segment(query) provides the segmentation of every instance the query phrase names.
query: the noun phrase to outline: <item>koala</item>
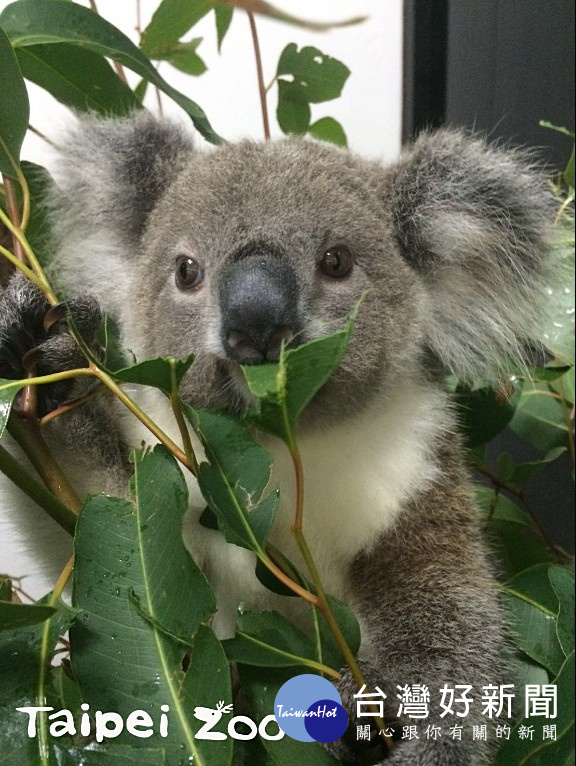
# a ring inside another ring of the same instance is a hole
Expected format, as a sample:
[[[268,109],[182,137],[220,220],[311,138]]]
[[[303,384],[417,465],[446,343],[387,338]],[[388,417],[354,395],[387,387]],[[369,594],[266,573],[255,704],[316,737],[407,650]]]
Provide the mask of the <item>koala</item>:
[[[283,343],[293,347],[342,328],[361,295],[365,296],[350,344],[340,366],[302,414],[298,435],[305,473],[305,533],[324,583],[357,612],[362,632],[361,660],[368,680],[387,694],[386,721],[418,727],[418,739],[400,740],[386,761],[401,766],[456,766],[488,763],[487,743],[471,740],[471,724],[485,723],[479,699],[484,685],[511,683],[493,573],[477,516],[454,409],[442,381],[447,372],[464,381],[498,382],[510,364],[522,364],[542,307],[552,267],[548,244],[553,204],[540,171],[523,152],[490,146],[482,139],[451,128],[421,135],[388,167],[328,145],[298,137],[263,143],[247,141],[199,152],[181,127],[140,113],[124,119],[84,118],[63,142],[50,203],[55,233],[54,278],[70,297],[71,311],[91,333],[101,311],[117,320],[124,345],[139,358],[197,355],[180,388],[184,399],[195,407],[241,414],[253,403],[239,366],[277,361]],[[102,397],[60,418],[50,427],[80,491],[124,491],[127,449],[152,439],[138,422]],[[286,613],[294,601],[269,594],[254,576],[254,557],[197,522],[205,504],[191,476],[189,517],[183,535],[214,588],[220,605],[213,626],[222,637],[233,635],[236,607],[241,600],[251,609],[276,608]],[[20,378],[22,353],[35,345],[41,371],[73,367],[77,353],[68,335],[52,336],[41,327],[46,305],[36,289],[14,275],[0,298],[0,376]],[[290,533],[295,490],[291,464],[282,445],[263,434],[256,436],[275,457],[273,483],[281,487],[281,507],[270,540],[297,563],[300,559]],[[425,738],[424,726],[446,724],[436,701],[443,685],[472,685],[474,701],[462,740]],[[398,711],[398,687],[426,684],[432,697],[429,717],[416,721]],[[160,393],[137,390],[130,392],[167,433],[176,433],[172,413]],[[349,764],[383,762],[386,752],[358,752],[351,736],[332,744],[332,752]],[[41,527],[35,516],[29,530],[55,556],[59,530]],[[353,718],[357,688],[345,671],[338,687]],[[41,389],[41,405],[50,410],[67,392]]]

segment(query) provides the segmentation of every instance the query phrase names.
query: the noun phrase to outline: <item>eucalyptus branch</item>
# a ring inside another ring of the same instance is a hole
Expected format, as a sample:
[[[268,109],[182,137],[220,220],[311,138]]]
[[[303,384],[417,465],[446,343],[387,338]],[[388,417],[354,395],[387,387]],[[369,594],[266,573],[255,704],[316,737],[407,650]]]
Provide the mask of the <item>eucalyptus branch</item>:
[[[542,525],[539,519],[526,500],[524,490],[521,488],[513,486],[505,482],[500,479],[488,469],[483,466],[475,465],[472,467],[480,474],[489,479],[494,489],[498,492],[503,491],[509,494],[518,500],[522,507],[532,520],[535,530],[545,544],[553,554],[562,560],[569,561],[571,557],[562,547],[553,542]]]
[[[23,251],[29,266],[29,271],[34,276],[29,276],[28,272],[24,272],[44,293],[47,300],[51,305],[55,305],[58,301],[47,279],[41,266],[25,236],[24,231],[24,215],[23,213],[22,226],[16,225],[0,208],[0,219],[17,239],[21,245]],[[9,258],[17,267],[24,271],[19,265],[19,261],[12,254],[8,255],[8,251],[2,248],[2,254]],[[24,197],[29,196],[28,190],[26,185]],[[23,176],[22,176],[24,185],[27,184]]]
[[[51,620],[49,619],[44,622],[41,639],[38,686],[38,703],[41,707],[45,706],[46,694],[46,677],[50,665],[49,650],[50,626]],[[71,557],[60,575],[48,601],[49,606],[54,607],[61,596],[73,571],[74,557]],[[38,738],[38,744],[41,766],[48,766],[51,761],[48,745],[48,736],[46,716],[41,714]]]
[[[87,373],[99,379],[101,383],[105,385],[146,427],[176,458],[185,467],[194,475],[196,469],[193,461],[191,461],[184,451],[138,406],[122,389],[107,372],[90,363]]]
[[[198,472],[198,464],[191,441],[190,435],[182,409],[182,404],[180,396],[178,392],[178,383],[176,377],[176,368],[174,360],[170,359],[171,381],[171,387],[170,400],[173,412],[180,432],[185,453],[192,467],[190,470],[196,476]]]
[[[81,507],[82,503],[45,441],[37,421],[20,417],[14,411],[9,418],[7,427],[9,432],[21,447],[38,473],[52,495],[66,507],[71,514],[77,515]]]
[[[5,191],[6,201],[9,216],[11,220],[16,226],[20,227],[20,216],[13,182],[11,178],[7,176],[3,176],[3,182]],[[12,232],[14,251],[14,255],[20,262],[25,263],[25,257],[21,243],[14,233]]]
[[[286,418],[287,437],[286,442],[292,458],[294,468],[296,484],[296,505],[294,521],[291,529],[301,554],[309,570],[317,595],[317,603],[314,604],[322,614],[359,689],[367,683],[359,665],[350,649],[340,628],[332,613],[319,573],[302,529],[304,506],[304,477],[303,466],[300,453],[291,422]],[[385,722],[378,716],[374,716],[376,726],[382,733],[385,729]],[[393,749],[393,742],[387,738],[382,738],[388,750]]]
[[[21,464],[4,448],[0,444],[0,471],[6,475],[15,485],[39,506],[68,533],[73,534],[76,520],[75,514],[23,468]]]
[[[247,13],[249,20],[254,50],[257,71],[258,83],[262,115],[264,136],[266,140],[270,140],[270,130],[266,96],[266,87],[264,83],[262,61],[261,53],[255,19],[253,13],[249,11]]]

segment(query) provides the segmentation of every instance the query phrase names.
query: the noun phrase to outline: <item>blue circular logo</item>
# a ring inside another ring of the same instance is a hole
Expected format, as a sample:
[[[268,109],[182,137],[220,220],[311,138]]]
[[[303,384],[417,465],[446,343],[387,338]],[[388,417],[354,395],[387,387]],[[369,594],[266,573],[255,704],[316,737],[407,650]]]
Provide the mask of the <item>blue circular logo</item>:
[[[345,732],[348,725],[348,717],[346,712],[342,705],[335,701],[330,699],[324,699],[316,702],[308,709],[307,714],[304,720],[306,731],[314,740],[325,743],[332,742],[341,737]]]
[[[341,697],[334,685],[324,678],[313,674],[302,674],[291,679],[280,688],[275,699],[274,714],[280,729],[293,739],[304,742],[318,741],[323,742],[331,742],[343,735],[348,723],[347,715],[341,704]]]

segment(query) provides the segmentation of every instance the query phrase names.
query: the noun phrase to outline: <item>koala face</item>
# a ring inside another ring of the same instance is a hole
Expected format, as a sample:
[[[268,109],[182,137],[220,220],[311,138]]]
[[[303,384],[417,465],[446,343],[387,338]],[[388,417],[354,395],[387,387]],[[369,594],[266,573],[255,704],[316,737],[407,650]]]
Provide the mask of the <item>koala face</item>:
[[[510,363],[523,364],[525,347],[540,320],[547,287],[558,281],[548,248],[555,204],[541,172],[523,152],[504,150],[455,129],[422,134],[387,168],[330,146],[297,138],[259,144],[246,141],[204,153],[196,151],[184,130],[144,113],[118,120],[83,119],[62,146],[59,183],[50,200],[57,243],[54,274],[70,296],[86,292],[85,274],[103,310],[118,319],[126,346],[140,359],[156,355],[197,356],[182,386],[182,393],[194,406],[242,411],[250,401],[239,365],[275,361],[282,342],[294,346],[340,329],[361,296],[365,296],[350,346],[339,369],[311,403],[308,418],[341,419],[414,376],[424,380],[445,370],[468,382],[498,382]]]
[[[271,144],[240,143],[205,155],[195,155],[157,204],[147,224],[139,267],[145,275],[143,288],[136,273],[132,293],[138,296],[137,323],[145,356],[170,353],[181,358],[193,352],[198,356],[183,385],[184,396],[195,405],[238,410],[250,400],[238,365],[276,361],[282,341],[292,347],[341,329],[360,296],[366,296],[347,355],[338,372],[313,403],[314,415],[339,418],[358,407],[400,375],[410,372],[418,353],[422,317],[418,307],[427,303],[417,273],[403,258],[381,197],[386,185],[386,172],[336,149],[295,139]]]

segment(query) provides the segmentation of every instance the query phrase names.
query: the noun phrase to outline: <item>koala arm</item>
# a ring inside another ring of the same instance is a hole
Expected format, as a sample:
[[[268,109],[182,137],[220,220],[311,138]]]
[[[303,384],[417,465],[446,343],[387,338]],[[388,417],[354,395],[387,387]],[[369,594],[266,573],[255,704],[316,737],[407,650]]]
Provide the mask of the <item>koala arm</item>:
[[[446,442],[439,448],[437,457],[444,467],[443,479],[411,500],[392,529],[382,535],[373,548],[357,557],[351,569],[352,600],[360,619],[369,659],[365,669],[369,687],[379,686],[387,696],[385,711],[388,724],[400,735],[403,726],[416,725],[419,739],[399,741],[389,762],[410,766],[415,763],[433,766],[453,766],[486,763],[490,744],[472,739],[472,726],[492,722],[481,714],[482,686],[489,684],[502,685],[510,681],[496,588],[490,570],[468,479],[459,463],[454,445]],[[419,720],[399,714],[399,687],[424,684],[430,692],[429,716]],[[454,713],[441,717],[440,690],[445,686],[468,685],[472,687],[468,696],[474,700],[465,719],[454,714],[463,707],[454,705]],[[349,675],[338,685],[348,712],[355,713],[357,686]],[[356,726],[371,723],[371,718],[360,717],[353,720],[348,735],[350,750],[362,743],[354,742]],[[428,739],[424,731],[428,725],[441,727],[441,740]],[[335,753],[353,763],[354,759],[342,741],[335,746]],[[448,730],[457,723],[463,726],[462,740],[453,740]]]

